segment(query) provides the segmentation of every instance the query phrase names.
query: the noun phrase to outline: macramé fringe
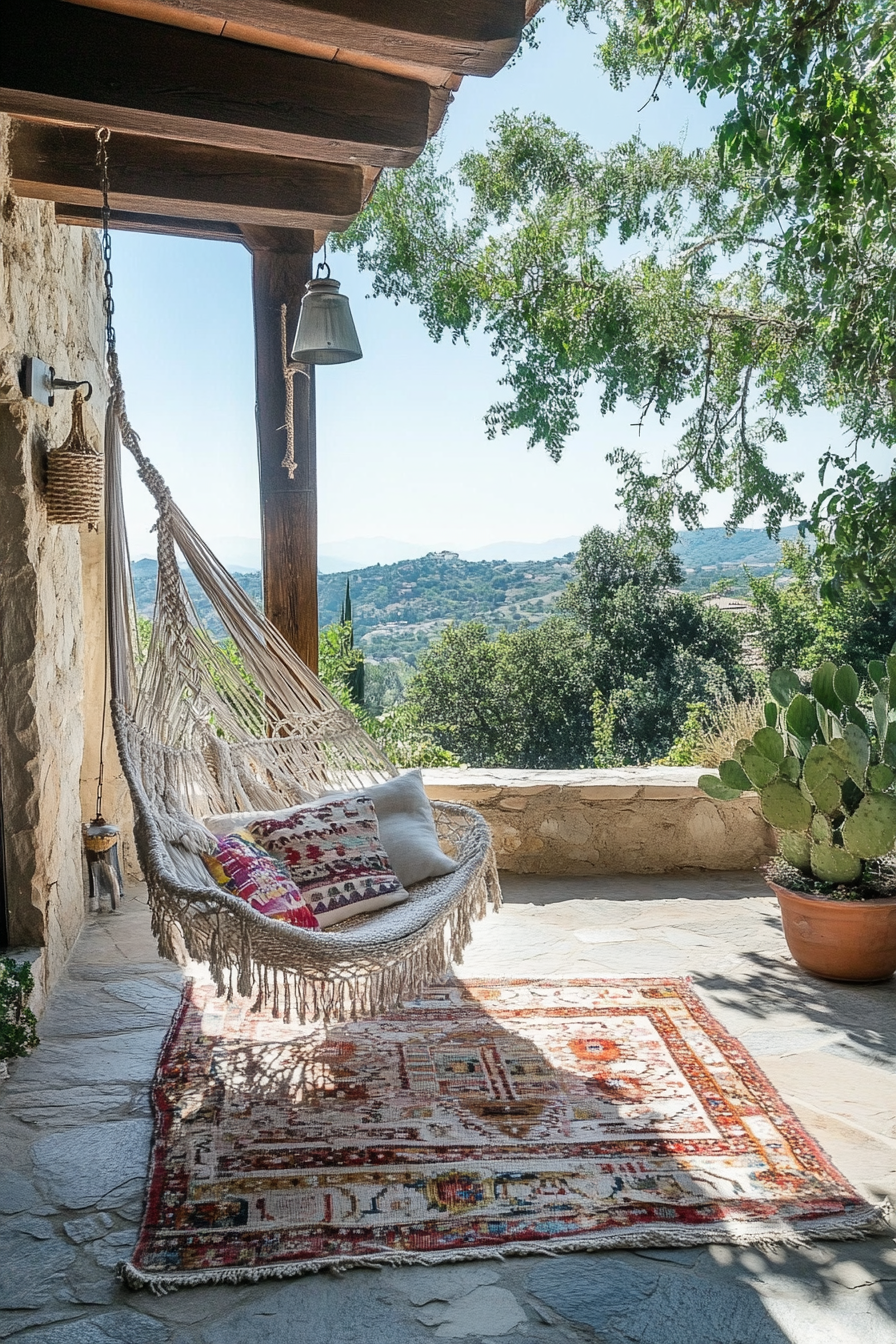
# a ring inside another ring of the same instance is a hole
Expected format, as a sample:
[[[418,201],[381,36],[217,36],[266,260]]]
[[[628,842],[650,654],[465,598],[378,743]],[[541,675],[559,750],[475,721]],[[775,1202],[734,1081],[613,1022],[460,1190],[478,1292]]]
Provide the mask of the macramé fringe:
[[[331,1023],[380,1016],[398,1003],[417,997],[423,988],[442,979],[454,965],[462,964],[464,950],[472,938],[473,922],[501,904],[500,886],[487,826],[478,814],[454,804],[433,804],[438,830],[454,830],[461,862],[457,871],[413,889],[411,900],[337,934],[298,931],[261,917],[237,898],[230,898],[236,908],[216,908],[207,901],[209,893],[188,893],[162,880],[149,860],[152,927],[162,956],[183,964],[186,959],[207,964],[219,997],[253,997],[255,1010],[265,1009],[286,1021]]]
[[[892,1210],[889,1199],[879,1204],[831,1218],[814,1220],[803,1229],[786,1222],[726,1223],[684,1229],[666,1226],[618,1228],[582,1236],[430,1252],[389,1252],[364,1256],[348,1256],[266,1265],[222,1268],[180,1273],[143,1271],[130,1262],[120,1262],[116,1270],[121,1281],[134,1290],[148,1288],[158,1296],[186,1287],[216,1284],[256,1283],[268,1279],[283,1279],[329,1271],[337,1274],[354,1269],[448,1264],[476,1260],[502,1260],[510,1256],[540,1255],[544,1256],[617,1249],[682,1248],[714,1244],[767,1247],[808,1245],[817,1240],[858,1240],[888,1231]]]

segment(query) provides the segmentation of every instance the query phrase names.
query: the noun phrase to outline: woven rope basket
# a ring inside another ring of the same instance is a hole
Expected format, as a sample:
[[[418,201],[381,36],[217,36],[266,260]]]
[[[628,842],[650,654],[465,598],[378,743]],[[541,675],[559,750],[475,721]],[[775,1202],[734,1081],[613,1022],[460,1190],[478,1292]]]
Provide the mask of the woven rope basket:
[[[65,441],[49,453],[47,461],[47,521],[52,524],[98,524],[101,518],[103,509],[104,460],[87,438],[83,423],[83,396],[76,389],[73,400],[71,429]]]

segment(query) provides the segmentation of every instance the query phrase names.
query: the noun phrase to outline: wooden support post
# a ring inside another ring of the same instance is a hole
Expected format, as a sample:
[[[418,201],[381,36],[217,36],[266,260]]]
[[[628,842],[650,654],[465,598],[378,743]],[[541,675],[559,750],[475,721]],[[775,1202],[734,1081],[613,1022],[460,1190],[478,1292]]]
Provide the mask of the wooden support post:
[[[314,673],[318,669],[317,513],[314,370],[294,376],[294,434],[296,469],[292,480],[281,464],[286,450],[286,399],[281,357],[281,304],[286,303],[288,344],[294,335],[302,293],[312,271],[313,234],[285,232],[282,248],[271,245],[276,240],[244,230],[253,258],[253,291],[256,347],[257,423],[261,508],[264,605],[266,615]]]

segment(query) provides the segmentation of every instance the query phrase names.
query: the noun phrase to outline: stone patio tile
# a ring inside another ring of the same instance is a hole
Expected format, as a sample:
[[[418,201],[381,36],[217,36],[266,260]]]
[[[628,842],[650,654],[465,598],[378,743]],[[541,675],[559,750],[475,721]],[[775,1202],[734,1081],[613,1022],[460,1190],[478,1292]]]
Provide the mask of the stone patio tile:
[[[183,1328],[173,1335],[172,1344],[330,1344],[429,1344],[433,1333],[389,1301],[383,1301],[377,1274],[359,1269],[343,1276],[323,1275],[308,1276],[281,1286],[274,1281],[262,1285],[251,1301],[227,1313],[224,1319]]]
[[[478,1287],[466,1295],[449,1302],[433,1302],[416,1312],[416,1319],[435,1328],[434,1333],[437,1338],[459,1339],[474,1336],[489,1338],[507,1335],[527,1320],[526,1312],[512,1292],[503,1287]]]
[[[169,1022],[180,1000],[180,984],[174,985],[146,979],[124,979],[107,983],[106,992],[110,998],[135,1005],[149,1012],[164,1015]]]
[[[77,950],[78,960],[70,962],[66,969],[66,979],[70,982],[86,982],[127,981],[136,977],[165,984],[182,982],[182,973],[170,963],[158,959],[147,962],[126,960],[119,956],[114,962],[106,964],[93,963],[80,959],[81,951],[80,945]]]
[[[725,1247],[665,1249],[534,1260],[515,1258],[193,1289],[164,1297],[128,1292],[115,1281],[112,1266],[129,1251],[142,1210],[149,1134],[147,1084],[183,978],[177,968],[154,958],[146,905],[127,901],[120,916],[94,918],[78,945],[40,1047],[0,1090],[4,1152],[14,1170],[0,1175],[0,1208],[20,1259],[45,1250],[47,1276],[16,1277],[17,1289],[33,1290],[43,1304],[0,1312],[0,1339],[18,1334],[45,1344],[421,1344],[443,1338],[512,1340],[521,1344],[782,1344],[896,1344],[896,1250],[890,1237],[763,1252]],[[896,1059],[896,983],[870,988],[831,985],[803,975],[788,957],[776,905],[754,874],[698,874],[672,878],[508,879],[505,911],[479,923],[461,975],[690,974],[711,1011],[751,1049],[840,1168],[872,1198],[896,1192],[896,1138],[889,1112]],[[62,1229],[85,1222],[100,1234],[74,1244]],[[97,1012],[129,1026],[94,1030]],[[31,1145],[38,1164],[40,1190],[28,1180]],[[58,1040],[50,1039],[64,1007],[73,1008]],[[88,1199],[54,1217],[63,1196]],[[148,1013],[159,1025],[129,1029]]]
[[[41,1333],[41,1344],[166,1344],[170,1337],[170,1330],[162,1323],[128,1309],[122,1309],[54,1326]]]
[[[128,1229],[113,1232],[90,1245],[89,1250],[98,1266],[113,1271],[121,1261],[129,1259],[137,1242],[138,1228],[133,1227]]]
[[[896,1298],[886,1283],[876,1288],[846,1290],[818,1273],[811,1263],[794,1257],[777,1266],[758,1252],[719,1247],[728,1255],[702,1254],[695,1270],[622,1252],[564,1259],[562,1263],[539,1266],[528,1275],[527,1287],[561,1315],[595,1331],[602,1344],[755,1344],[890,1344],[896,1337]]]
[[[84,1306],[61,1302],[55,1302],[50,1305],[33,1311],[0,1310],[0,1340],[21,1336],[22,1341],[26,1344],[29,1339],[44,1344],[46,1332],[40,1327],[46,1327],[62,1321],[76,1319],[84,1315]]]
[[[64,1230],[69,1239],[76,1244],[80,1245],[105,1236],[114,1225],[112,1217],[105,1212],[66,1221],[63,1225]]]
[[[0,1229],[0,1305],[5,1310],[40,1307],[50,1302],[54,1294],[55,1280],[60,1279],[76,1257],[75,1249],[56,1238],[48,1240],[36,1239],[23,1232]]]
[[[718,935],[714,936],[685,927],[667,927],[661,930],[657,930],[656,936],[678,948],[689,949],[708,948],[714,951],[720,948],[725,948],[728,944],[727,940]]]
[[[768,897],[768,887],[756,872],[728,872],[720,874],[695,871],[686,873],[647,875],[627,874],[575,877],[544,878],[534,874],[501,873],[502,889],[508,902],[527,901],[551,903],[608,898],[621,902],[678,899],[697,901],[708,899],[740,899],[745,896]]]
[[[500,1276],[496,1269],[486,1263],[478,1263],[427,1267],[423,1266],[412,1266],[395,1270],[388,1269],[383,1272],[385,1287],[406,1297],[413,1306],[422,1306],[434,1302],[449,1302],[456,1298],[465,1296],[477,1288],[498,1283]]]
[[[76,1128],[45,1136],[33,1145],[32,1154],[36,1182],[45,1195],[67,1209],[78,1210],[96,1206],[106,1197],[135,1181],[145,1180],[148,1164],[152,1126],[149,1120],[137,1119]]]
[[[179,1325],[193,1325],[231,1315],[240,1307],[253,1301],[263,1305],[270,1298],[270,1284],[265,1283],[251,1287],[238,1286],[201,1286],[156,1297],[150,1292],[127,1293],[135,1310],[166,1322],[172,1329]],[[198,1337],[194,1332],[193,1341]]]
[[[96,1120],[122,1118],[134,1106],[134,1085],[92,1086],[85,1085],[77,1087],[21,1089],[10,1086],[4,1098],[7,1112],[33,1127],[54,1129],[82,1124]]]
[[[48,1217],[36,1215],[32,1213],[21,1213],[8,1218],[4,1218],[2,1225],[4,1231],[21,1233],[38,1240],[49,1240],[55,1236],[54,1226]]]
[[[801,1054],[805,1052],[823,1048],[842,1039],[843,1034],[832,1027],[816,1026],[796,1026],[773,1029],[751,1030],[742,1033],[740,1038],[745,1047],[756,1057],[774,1056],[779,1057]]]
[[[135,1205],[140,1204],[141,1216],[146,1189],[146,1173],[140,1176],[128,1181],[111,1191],[97,1202],[97,1208],[101,1210],[113,1211],[120,1217],[124,1217],[122,1210],[132,1210]],[[139,1217],[133,1221],[139,1221]]]
[[[609,943],[638,941],[639,933],[633,928],[625,926],[610,926],[608,927],[585,928],[573,930],[573,935],[578,941],[588,945],[597,945]]]
[[[119,1036],[86,1038],[76,1050],[70,1042],[48,1040],[29,1057],[17,1062],[14,1074],[3,1090],[12,1094],[45,1086],[48,1091],[67,1086],[89,1086],[95,1083],[146,1082],[151,1076],[167,1027],[160,1025],[135,1031]]]
[[[1,1171],[0,1176],[0,1214],[11,1215],[26,1211],[39,1202],[37,1193],[31,1181],[17,1171]]]
[[[63,1038],[87,1036],[104,1036],[167,1025],[178,1000],[161,986],[154,986],[157,998],[151,1010],[133,999],[129,1002],[114,993],[115,983],[139,985],[139,981],[122,981],[105,985],[65,984],[58,987],[47,1010],[41,1018],[40,1038],[46,1042]]]
[[[809,1102],[823,1112],[837,1114],[865,1130],[890,1140],[896,1157],[896,1078],[888,1075],[881,1076],[880,1071],[852,1059],[835,1056],[817,1049],[791,1054],[785,1059],[765,1058],[763,1052],[758,1052],[762,1066],[776,1081],[777,1086],[791,1097]]]
[[[116,1278],[105,1271],[102,1278],[91,1279],[86,1276],[81,1266],[77,1266],[66,1276],[67,1294],[70,1301],[84,1307],[101,1306],[108,1306],[120,1301],[124,1294]]]
[[[658,940],[640,939],[633,943],[604,944],[589,951],[585,958],[579,957],[580,963],[600,965],[601,971],[594,970],[593,974],[607,973],[623,975],[672,976],[682,974],[692,966],[693,959],[683,948],[677,948]]]

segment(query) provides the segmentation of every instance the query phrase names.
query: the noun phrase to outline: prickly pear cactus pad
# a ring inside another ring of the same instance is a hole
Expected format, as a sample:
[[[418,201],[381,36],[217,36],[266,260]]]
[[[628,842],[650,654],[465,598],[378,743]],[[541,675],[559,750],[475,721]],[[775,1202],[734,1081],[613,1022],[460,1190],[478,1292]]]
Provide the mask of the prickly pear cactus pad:
[[[896,646],[886,659],[871,660],[864,673],[848,664],[821,663],[807,683],[792,669],[776,669],[768,680],[772,699],[765,707],[765,724],[752,737],[738,740],[733,758],[721,762],[717,773],[702,776],[698,784],[708,795],[723,803],[750,791],[757,793],[762,813],[778,833],[778,854],[766,874],[785,887],[841,899],[872,899],[896,894]]]

